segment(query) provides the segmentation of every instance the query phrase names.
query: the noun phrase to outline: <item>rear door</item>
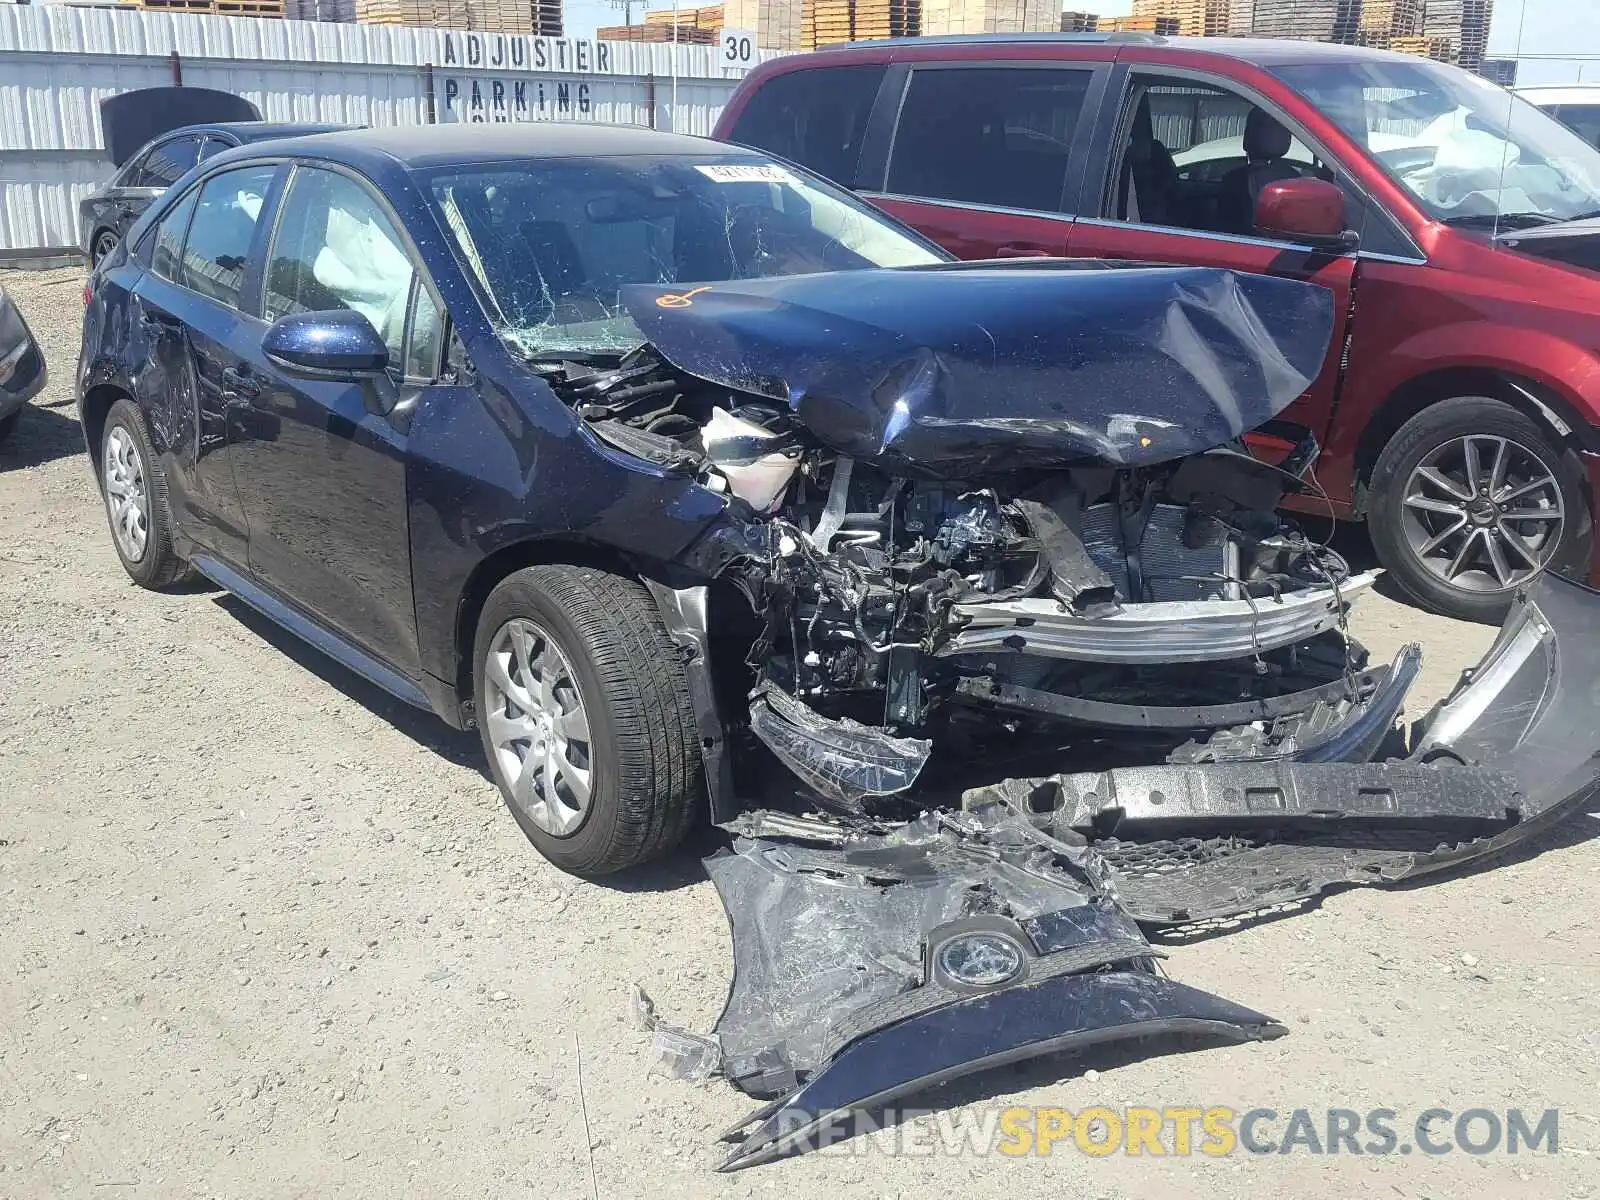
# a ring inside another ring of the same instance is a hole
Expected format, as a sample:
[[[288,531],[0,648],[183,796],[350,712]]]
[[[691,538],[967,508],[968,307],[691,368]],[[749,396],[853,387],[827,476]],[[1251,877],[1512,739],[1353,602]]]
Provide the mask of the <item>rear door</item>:
[[[1246,164],[1244,133],[1251,108],[1263,108],[1291,134],[1283,170],[1331,179],[1345,188],[1348,218],[1360,230],[1360,194],[1343,173],[1282,110],[1233,82],[1198,72],[1132,68],[1117,73],[1120,103],[1107,105],[1108,120],[1097,138],[1099,171],[1087,176],[1071,243],[1072,256],[1218,267],[1317,282],[1334,292],[1335,330],[1323,368],[1306,393],[1282,414],[1325,441],[1334,408],[1357,270],[1356,254],[1333,254],[1257,233],[1247,216],[1243,225],[1224,199],[1228,175]]]
[[[892,132],[881,159],[863,164],[862,195],[963,259],[1066,255],[1081,177],[1087,163],[1089,134],[1108,66],[1050,60],[998,62],[987,60],[899,63],[886,82],[884,103],[892,113]]]
[[[158,142],[145,154],[136,160],[135,169],[118,178],[124,181],[112,190],[108,197],[112,210],[113,226],[120,240],[159,196],[199,161],[201,138],[197,135],[181,135]]]
[[[249,253],[254,221],[224,240],[217,220],[218,198],[230,184],[237,195],[241,182],[260,191],[260,168],[247,168],[195,185],[169,209],[136,247],[135,257],[145,268],[133,290],[134,337],[144,352],[133,377],[135,397],[147,416],[166,474],[175,515],[184,533],[207,551],[241,569],[247,562],[247,534],[244,515],[226,453],[229,398],[222,388],[220,359],[239,326],[238,287],[225,286],[230,279],[242,279],[242,259]],[[196,212],[205,200],[206,222],[196,229]]]
[[[443,332],[443,312],[392,212],[366,180],[332,167],[299,165],[289,181],[264,271],[262,313],[241,371],[249,385],[241,418],[230,425],[231,453],[250,528],[250,567],[257,577],[390,666],[413,678],[420,673],[413,602],[406,494],[407,427],[422,388],[436,377]],[[261,353],[261,338],[269,323],[289,314],[350,309],[368,317],[390,349],[390,371],[386,378],[324,377],[284,369]]]

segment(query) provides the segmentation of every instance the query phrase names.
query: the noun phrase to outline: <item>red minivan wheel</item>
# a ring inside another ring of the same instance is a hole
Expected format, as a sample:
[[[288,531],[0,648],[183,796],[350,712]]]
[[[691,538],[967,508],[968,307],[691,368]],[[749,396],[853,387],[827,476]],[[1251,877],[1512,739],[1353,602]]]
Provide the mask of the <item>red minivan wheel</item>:
[[[1502,619],[1516,590],[1547,569],[1566,571],[1584,562],[1592,532],[1580,467],[1574,456],[1531,419],[1497,399],[1475,396],[1446,399],[1411,418],[1386,445],[1373,469],[1368,517],[1372,540],[1379,559],[1411,597],[1430,610],[1461,619],[1496,622]]]

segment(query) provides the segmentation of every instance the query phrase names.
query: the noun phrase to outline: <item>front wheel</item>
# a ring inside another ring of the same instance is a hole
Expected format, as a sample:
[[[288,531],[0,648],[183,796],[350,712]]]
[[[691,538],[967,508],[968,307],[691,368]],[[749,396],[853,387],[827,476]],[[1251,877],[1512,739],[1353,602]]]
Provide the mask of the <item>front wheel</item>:
[[[475,635],[475,687],[480,737],[493,775],[514,818],[538,850],[561,870],[586,877],[610,873],[664,854],[683,840],[704,793],[703,773],[682,653],[669,637],[650,594],[636,581],[588,567],[541,565],[518,571],[500,583],[486,600]]]
[[[1456,397],[1427,408],[1404,424],[1382,451],[1373,470],[1368,520],[1377,557],[1412,598],[1430,610],[1457,618],[1494,623],[1502,619],[1516,590],[1547,568],[1564,571],[1581,566],[1592,535],[1579,464],[1535,422],[1504,403],[1487,397]]]

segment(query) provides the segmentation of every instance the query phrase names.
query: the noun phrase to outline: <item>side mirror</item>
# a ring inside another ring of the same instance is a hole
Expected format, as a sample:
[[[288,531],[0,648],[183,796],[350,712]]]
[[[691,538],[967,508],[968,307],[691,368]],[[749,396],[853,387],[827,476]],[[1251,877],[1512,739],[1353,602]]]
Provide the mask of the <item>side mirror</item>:
[[[1262,190],[1257,200],[1255,224],[1261,234],[1305,243],[1330,252],[1341,253],[1356,249],[1358,235],[1346,229],[1344,220],[1345,198],[1341,189],[1333,183],[1317,178],[1296,178],[1269,183]]]
[[[365,316],[351,309],[290,314],[276,321],[264,335],[262,345],[264,354],[278,365],[296,373],[340,377],[376,375],[386,371],[389,358],[388,349],[371,323]]]

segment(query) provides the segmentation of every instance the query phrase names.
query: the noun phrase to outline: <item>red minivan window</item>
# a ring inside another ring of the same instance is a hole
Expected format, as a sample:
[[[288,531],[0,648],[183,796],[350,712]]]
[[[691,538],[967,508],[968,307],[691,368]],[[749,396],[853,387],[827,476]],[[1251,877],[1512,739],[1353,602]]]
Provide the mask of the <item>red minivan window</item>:
[[[857,65],[797,71],[775,77],[751,98],[726,136],[729,141],[764,150],[797,163],[837,183],[854,187],[861,147],[885,68],[881,65]]]

